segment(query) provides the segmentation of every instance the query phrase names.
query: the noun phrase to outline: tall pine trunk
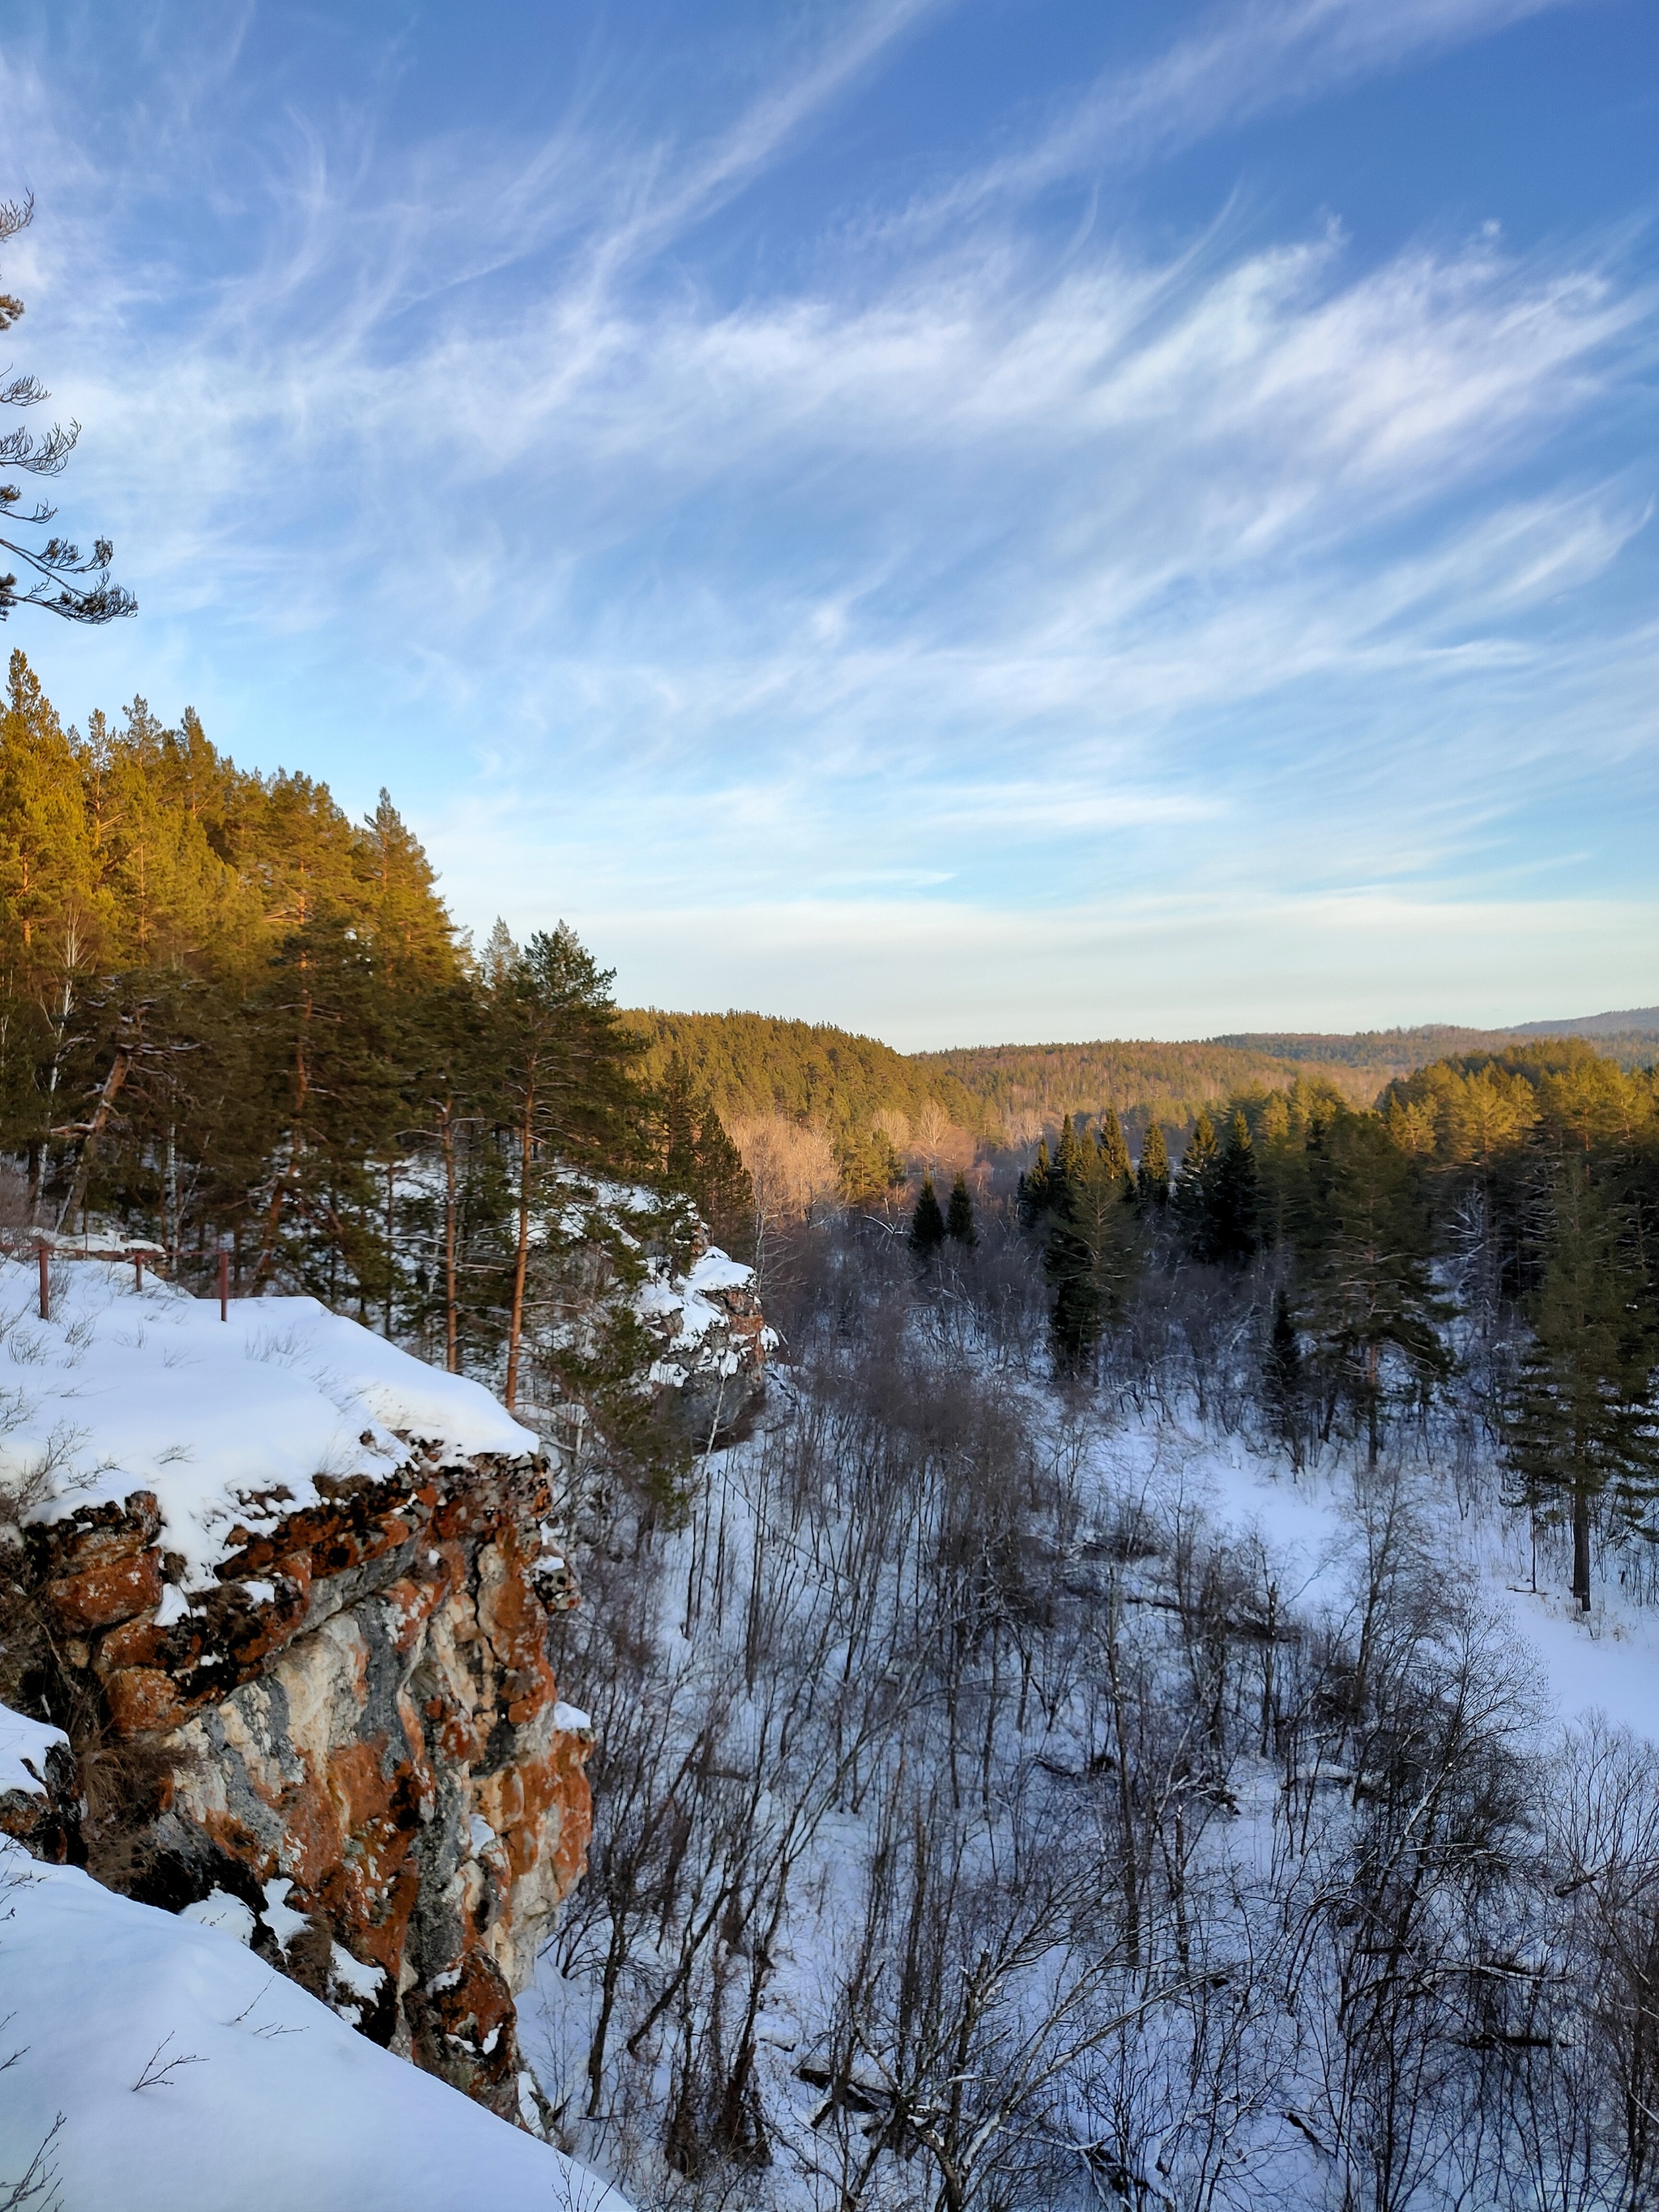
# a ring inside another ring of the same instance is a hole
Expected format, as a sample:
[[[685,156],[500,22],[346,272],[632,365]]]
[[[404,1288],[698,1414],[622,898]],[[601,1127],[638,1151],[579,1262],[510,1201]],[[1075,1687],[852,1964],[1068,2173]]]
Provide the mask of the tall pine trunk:
[[[308,954],[302,951],[300,960],[301,993],[292,1078],[292,1109],[288,1165],[275,1177],[264,1230],[260,1255],[255,1271],[256,1285],[275,1274],[284,1205],[289,1194],[301,1192],[305,1143],[305,1123],[310,1093],[310,1073],[307,1051],[313,1009]]]
[[[445,1179],[444,1242],[446,1323],[446,1367],[450,1373],[459,1371],[456,1246],[457,1234],[457,1183],[453,1105],[447,1101],[441,1111],[441,1131]]]
[[[385,1301],[385,1337],[390,1341],[393,1336],[395,1291],[395,1185],[396,1159],[389,1157],[386,1166],[386,1253],[388,1274]]]
[[[1572,1487],[1571,1521],[1573,1553],[1571,1592],[1581,1611],[1590,1610],[1590,1490],[1581,1468]]]
[[[526,1092],[520,1127],[520,1164],[516,1248],[509,1326],[508,1356],[503,1401],[508,1412],[515,1409],[523,1325],[532,1181],[535,1100],[533,1090]]]
[[[85,1203],[99,1138],[108,1122],[131,1065],[135,1048],[124,1044],[117,1049],[112,1067],[100,1091],[94,1111],[84,1131],[74,1178],[61,1209],[56,1226],[59,1231],[74,1232],[74,1215]]]

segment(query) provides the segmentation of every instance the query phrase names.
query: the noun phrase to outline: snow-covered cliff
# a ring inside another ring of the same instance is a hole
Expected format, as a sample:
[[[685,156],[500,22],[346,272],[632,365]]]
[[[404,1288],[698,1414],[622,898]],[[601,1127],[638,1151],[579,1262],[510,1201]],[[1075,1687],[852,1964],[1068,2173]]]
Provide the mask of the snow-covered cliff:
[[[545,1653],[550,1613],[576,1601],[554,1536],[538,1442],[472,1382],[435,1371],[307,1298],[205,1302],[94,1261],[53,1265],[49,1316],[40,1317],[33,1267],[0,1264],[0,1512],[12,1571],[3,1690],[10,1702],[69,1729],[91,1801],[79,1836],[60,1806],[35,1844],[51,1858],[78,1857],[127,1893],[230,1929],[368,2035],[515,2119],[528,2113],[512,1999],[583,1859],[589,1823],[586,1716],[562,1701]],[[5,1826],[25,1835],[28,1807],[21,1799]]]

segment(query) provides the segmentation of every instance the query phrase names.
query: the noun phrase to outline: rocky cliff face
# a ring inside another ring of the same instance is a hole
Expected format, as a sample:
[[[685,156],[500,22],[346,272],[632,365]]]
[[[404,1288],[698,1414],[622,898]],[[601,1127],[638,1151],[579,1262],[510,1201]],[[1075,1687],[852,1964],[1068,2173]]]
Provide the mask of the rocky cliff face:
[[[750,1267],[732,1261],[717,1248],[705,1246],[696,1252],[686,1273],[678,1276],[659,1263],[653,1265],[635,1297],[635,1310],[656,1352],[647,1378],[659,1402],[674,1406],[684,1427],[698,1441],[739,1430],[763,1390],[765,1364],[778,1339],[764,1318]]]
[[[539,1462],[484,1455],[457,1466],[411,1444],[406,1463],[382,1479],[318,1480],[319,1500],[256,1531],[234,1527],[212,1589],[182,1593],[154,1492],[88,1506],[27,1534],[27,1559],[58,1677],[37,1690],[69,1720],[96,1711],[104,1723],[98,1757],[149,1779],[153,1794],[137,1816],[131,1799],[87,1823],[94,1868],[138,1898],[228,1926],[366,2032],[509,2118],[524,2109],[513,1998],[583,1860],[589,1821],[586,1717],[562,1702],[544,1652],[550,1613],[577,1601],[569,1571],[543,1535],[549,1501]]]
[[[86,1803],[50,1729],[0,1771],[0,1827],[46,1858],[80,1860],[110,1886],[235,1934],[371,2036],[507,2117],[537,2124],[533,2086],[520,2067],[513,2004],[563,1896],[581,1869],[589,1826],[586,1717],[562,1701],[547,1656],[550,1616],[578,1600],[551,1529],[546,1460],[538,1442],[475,1383],[436,1371],[307,1298],[205,1303],[93,1261],[54,1267],[44,1315],[35,1268],[0,1262],[0,1703],[67,1731]]]
[[[82,1863],[112,1887],[234,1934],[370,2036],[507,2117],[538,2130],[545,2117],[517,2047],[514,1999],[584,1861],[590,1818],[586,1716],[562,1701],[547,1656],[550,1618],[579,1598],[551,1525],[548,1450],[474,1382],[435,1370],[306,1297],[204,1302],[92,1260],[54,1266],[44,1315],[35,1267],[0,1261],[0,1704],[66,1730],[79,1770],[48,1728],[8,1785],[0,1741],[0,1826],[43,1857]],[[711,1392],[722,1423],[757,1389],[769,1338],[745,1270],[705,1249],[684,1278],[653,1264],[614,1277],[659,1356],[641,1391]],[[573,1444],[561,1437],[550,1449],[568,1475]]]

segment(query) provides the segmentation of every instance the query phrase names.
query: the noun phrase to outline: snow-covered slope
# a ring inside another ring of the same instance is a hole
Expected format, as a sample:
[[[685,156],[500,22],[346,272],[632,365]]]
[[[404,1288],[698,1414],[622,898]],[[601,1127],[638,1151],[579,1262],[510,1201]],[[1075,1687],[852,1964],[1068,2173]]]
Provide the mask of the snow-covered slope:
[[[35,1267],[0,1261],[0,1486],[21,1491],[25,1521],[52,1521],[86,1505],[151,1490],[161,1506],[163,1548],[183,1557],[185,1590],[208,1589],[237,1526],[253,1533],[317,1498],[315,1476],[384,1475],[407,1458],[409,1438],[433,1445],[446,1465],[487,1453],[514,1456],[536,1452],[538,1443],[479,1384],[430,1367],[307,1297],[231,1300],[224,1322],[216,1299],[197,1299],[152,1278],[137,1292],[130,1270],[86,1261],[52,1265],[50,1319],[40,1319]]]
[[[1659,1745],[1659,1626],[1653,1608],[1624,1601],[1617,1584],[1598,1579],[1593,1609],[1582,1614],[1558,1577],[1543,1573],[1534,1589],[1524,1514],[1461,1511],[1448,1486],[1424,1477],[1413,1479],[1414,1509],[1431,1530],[1448,1588],[1461,1585],[1499,1624],[1515,1657],[1531,1670],[1544,1727],[1580,1724],[1594,1714]],[[1126,1426],[1104,1448],[1105,1469],[1115,1486],[1181,1498],[1234,1530],[1257,1532],[1280,1568],[1285,1605],[1306,1616],[1343,1605],[1358,1542],[1351,1470],[1292,1472],[1285,1462],[1264,1459],[1242,1441],[1171,1422]]]
[[[109,1893],[76,1869],[41,1866],[9,1844],[0,1848],[0,2201],[52,2203],[66,2212],[623,2212],[623,2201],[584,2169],[350,2030],[328,2008],[217,1929],[191,1923]],[[37,2157],[57,2184],[26,2200],[8,2195]]]

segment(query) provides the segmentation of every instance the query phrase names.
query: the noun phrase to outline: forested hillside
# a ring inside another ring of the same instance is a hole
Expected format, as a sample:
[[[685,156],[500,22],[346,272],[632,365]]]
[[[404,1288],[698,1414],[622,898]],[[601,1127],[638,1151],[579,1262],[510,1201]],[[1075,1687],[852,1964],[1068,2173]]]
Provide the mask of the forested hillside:
[[[1449,1053],[1492,1048],[1495,1035],[1472,1028],[1427,1024],[1412,1028],[1352,1033],[1239,1033],[1219,1036],[1212,1042],[1231,1048],[1266,1053],[1283,1060],[1365,1071],[1377,1085]]]
[[[832,1149],[843,1195],[873,1194],[890,1186],[904,1159],[953,1165],[946,1129],[988,1146],[1027,1147],[1046,1132],[1052,1139],[1066,1116],[1116,1114],[1135,1143],[1155,1121],[1178,1150],[1199,1113],[1246,1091],[1282,1088],[1314,1070],[1350,1105],[1370,1106],[1388,1084],[1448,1054],[1501,1051],[1523,1036],[1580,1033],[1572,1024],[1535,1024],[1527,1030],[1493,1032],[1440,1025],[1353,1034],[1242,1033],[1198,1042],[1120,1041],[971,1048],[904,1054],[878,1041],[831,1027],[750,1013],[678,1014],[644,1009],[624,1018],[649,1040],[644,1066],[657,1079],[677,1054],[690,1066],[730,1123],[769,1116],[823,1131]],[[1595,1027],[1596,1051],[1630,1071],[1648,1066],[1659,1048],[1651,1029]]]
[[[1154,1136],[1134,1167],[1116,1117],[1064,1125],[1054,1155],[1043,1146],[1019,1185],[1021,1218],[1042,1239],[1055,1355],[1063,1366],[1090,1365],[1119,1325],[1144,1312],[1143,1279],[1178,1267],[1212,1272],[1212,1285],[1271,1284],[1274,1319],[1261,1370],[1285,1442],[1297,1453],[1315,1430],[1326,1441],[1345,1408],[1375,1464],[1388,1407],[1428,1401],[1459,1366],[1486,1392],[1484,1418],[1505,1437],[1533,1512],[1571,1526],[1574,1591],[1588,1602],[1591,1522],[1599,1514],[1614,1537],[1659,1528],[1659,1410],[1650,1384],[1659,1346],[1659,1293],[1650,1258],[1659,1231],[1659,1072],[1628,1073],[1583,1040],[1550,1038],[1444,1059],[1393,1084],[1376,1110],[1352,1109],[1322,1077],[1236,1096],[1217,1118],[1200,1113],[1176,1175]],[[1461,1346],[1447,1331],[1460,1310],[1481,1316],[1474,1342]],[[1505,1320],[1530,1330],[1525,1344],[1494,1350]]]
[[[1659,1110],[1655,1085],[1572,1040],[1441,1060],[1360,1109],[1316,1072],[1200,1113],[1176,1175],[1153,1123],[1137,1158],[1116,1116],[1064,1124],[1019,1182],[916,1198],[908,1241],[860,1208],[800,1225],[773,1276],[790,1384],[755,1437],[708,1463],[681,1531],[592,1522],[582,1554],[592,1602],[561,1624],[560,1654],[596,1716],[596,1843],[540,1984],[550,2099],[569,2115],[570,2145],[652,2204],[739,2197],[771,2207],[1384,2206],[1631,2207],[1655,2202],[1659,2135],[1648,2123],[1659,1812],[1653,1756],[1659,1421],[1654,1395]]]
[[[1137,1131],[1152,1121],[1183,1132],[1201,1109],[1246,1087],[1287,1083],[1297,1071],[1290,1056],[1228,1042],[1102,1041],[1085,1043],[963,1048],[916,1055],[921,1064],[955,1079],[990,1105],[1017,1142],[1030,1142],[1046,1127],[1051,1131],[1068,1115],[1096,1115],[1113,1110]],[[1338,1069],[1331,1079],[1356,1103],[1370,1103],[1381,1079]]]
[[[1174,1132],[1183,1133],[1200,1109],[1243,1087],[1289,1082],[1297,1072],[1291,1058],[1200,1043],[1122,1042],[1033,1047],[1008,1046],[905,1054],[880,1042],[836,1028],[751,1013],[682,1014],[632,1010],[624,1018],[650,1040],[644,1065],[655,1074],[681,1054],[729,1121],[771,1115],[824,1128],[842,1164],[847,1194],[880,1187],[901,1158],[936,1155],[940,1124],[992,1146],[1026,1146],[1071,1113],[1090,1116],[1115,1109],[1137,1133],[1155,1119]],[[1382,1076],[1350,1077],[1336,1074],[1346,1096],[1370,1103]]]
[[[685,1231],[672,1200],[687,1195],[737,1242],[748,1231],[748,1182],[713,1109],[679,1069],[659,1087],[642,1079],[639,1040],[617,1020],[608,976],[565,927],[519,948],[500,927],[479,955],[455,932],[422,851],[385,793],[368,820],[349,822],[326,787],[298,773],[250,774],[216,751],[193,714],[169,729],[139,699],[114,723],[95,714],[84,733],[63,725],[21,653],[13,653],[0,735],[0,1150],[16,1164],[3,1199],[14,1224],[71,1231],[103,1218],[162,1243],[185,1280],[210,1279],[223,1248],[234,1292],[302,1289],[410,1341],[451,1368],[476,1367],[515,1398],[528,1350],[539,1343],[544,1385],[596,1388],[639,1363],[638,1346],[577,1342],[560,1319],[572,1294],[561,1267],[592,1274],[592,1208],[562,1237],[572,1173],[596,1201],[609,1178],[642,1182],[663,1199],[661,1214],[610,1231],[611,1265],[637,1274],[645,1249],[683,1249]]]
[[[878,1193],[894,1183],[913,1138],[925,1151],[947,1128],[995,1144],[1004,1138],[1000,1116],[951,1073],[936,1068],[921,1056],[907,1056],[877,1040],[832,1027],[736,1011],[720,1015],[673,1013],[652,1009],[631,1011],[623,1018],[647,1042],[644,1067],[659,1079],[678,1055],[729,1123],[771,1117],[820,1128],[830,1142],[846,1195]]]
[[[735,1012],[720,1015],[676,1013],[651,1009],[628,1012],[624,1018],[650,1038],[645,1065],[657,1070],[678,1054],[709,1089],[720,1109],[735,1113],[774,1112],[807,1121],[823,1120],[834,1130],[868,1122],[885,1107],[918,1117],[932,1105],[968,1127],[982,1123],[984,1118],[973,1094],[951,1075],[935,1072],[925,1055],[905,1055],[878,1040],[826,1025]]]
[[[1283,1085],[1300,1070],[1316,1068],[1352,1104],[1370,1104],[1385,1085],[1448,1054],[1498,1051],[1528,1036],[1594,1036],[1596,1050],[1629,1070],[1648,1066],[1659,1050],[1659,1026],[1632,1015],[1627,1026],[1608,1027],[1608,1018],[1493,1031],[1442,1025],[1353,1033],[1234,1033],[1187,1043],[1120,1042],[969,1048],[916,1055],[925,1065],[954,1075],[967,1089],[993,1105],[1006,1125],[1024,1131],[1036,1116],[1052,1131],[1067,1113],[1092,1116],[1114,1109],[1134,1129],[1153,1118],[1175,1129],[1190,1124],[1200,1109],[1248,1087]]]
[[[1637,1010],[1624,1015],[1592,1016],[1580,1021],[1539,1022],[1497,1031],[1439,1024],[1346,1035],[1316,1033],[1243,1033],[1219,1037],[1212,1042],[1238,1048],[1267,1052],[1289,1060],[1369,1071],[1378,1082],[1391,1080],[1449,1054],[1503,1050],[1510,1043],[1531,1037],[1573,1036],[1594,1040],[1597,1050],[1628,1069],[1649,1065],[1659,1047],[1659,1016]]]

